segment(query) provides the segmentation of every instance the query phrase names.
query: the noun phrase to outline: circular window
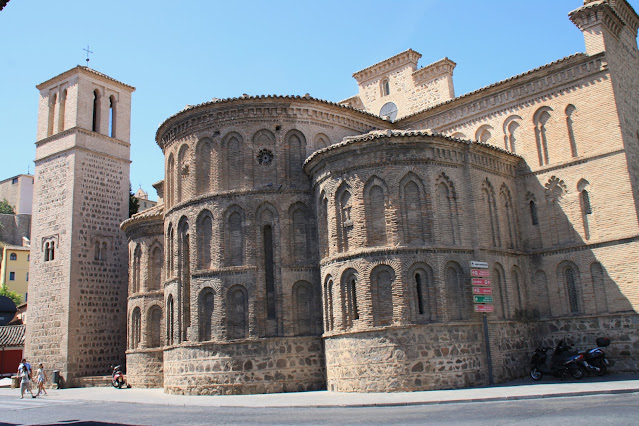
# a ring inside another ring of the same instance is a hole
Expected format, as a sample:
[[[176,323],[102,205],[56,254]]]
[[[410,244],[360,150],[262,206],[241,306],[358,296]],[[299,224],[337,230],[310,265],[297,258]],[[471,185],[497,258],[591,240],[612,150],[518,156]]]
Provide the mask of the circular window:
[[[262,165],[268,165],[272,162],[274,155],[271,150],[267,149],[263,149],[258,152],[257,157],[258,163]]]
[[[392,102],[386,102],[382,107],[379,114],[382,117],[387,117],[392,121],[396,118],[398,110],[396,105]]]

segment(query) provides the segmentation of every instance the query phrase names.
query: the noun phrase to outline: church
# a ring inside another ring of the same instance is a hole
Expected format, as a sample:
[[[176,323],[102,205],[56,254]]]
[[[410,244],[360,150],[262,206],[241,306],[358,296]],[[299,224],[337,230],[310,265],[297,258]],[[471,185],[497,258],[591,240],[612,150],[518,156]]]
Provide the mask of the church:
[[[393,392],[483,386],[526,376],[533,348],[565,339],[580,347],[592,346],[599,335],[612,339],[608,352],[614,372],[638,372],[639,272],[639,62],[636,40],[639,16],[625,0],[586,0],[568,16],[584,35],[585,53],[575,54],[461,96],[454,96],[453,73],[456,64],[448,58],[420,67],[420,54],[410,49],[355,73],[360,93],[336,103],[305,96],[244,96],[190,106],[166,119],[157,130],[156,142],[164,154],[164,180],[155,183],[159,204],[126,220],[131,86],[86,67],[77,67],[39,85],[40,94],[30,295],[26,356],[49,363],[71,386],[119,355],[132,386],[158,387],[175,394],[240,394],[321,390],[352,392]]]

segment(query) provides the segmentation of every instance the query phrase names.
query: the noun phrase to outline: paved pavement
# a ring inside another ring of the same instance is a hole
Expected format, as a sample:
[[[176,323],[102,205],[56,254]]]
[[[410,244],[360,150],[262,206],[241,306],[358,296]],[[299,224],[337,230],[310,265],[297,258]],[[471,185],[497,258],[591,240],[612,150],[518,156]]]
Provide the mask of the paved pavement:
[[[600,378],[588,377],[579,381],[558,380],[545,378],[538,382],[534,382],[530,379],[511,382],[491,387],[451,390],[440,390],[416,392],[381,393],[347,393],[324,391],[256,395],[198,396],[171,395],[163,393],[163,389],[115,389],[111,387],[100,387],[65,389],[50,389],[47,396],[41,396],[32,402],[61,401],[119,402],[155,404],[175,406],[232,407],[356,407],[442,404],[464,402],[479,402],[546,398],[604,394],[629,393],[639,392],[639,375],[612,375]],[[19,389],[0,388],[0,396],[10,396],[19,397]]]

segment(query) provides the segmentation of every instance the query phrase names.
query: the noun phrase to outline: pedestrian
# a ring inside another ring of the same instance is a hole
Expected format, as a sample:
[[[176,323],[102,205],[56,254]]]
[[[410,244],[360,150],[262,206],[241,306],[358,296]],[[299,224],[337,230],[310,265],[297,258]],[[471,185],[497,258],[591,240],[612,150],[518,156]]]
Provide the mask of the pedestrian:
[[[36,375],[37,375],[38,395],[42,394],[47,395],[47,393],[45,387],[45,383],[48,379],[42,363],[40,363]]]
[[[26,359],[22,359],[22,361],[19,365],[18,370],[18,375],[21,381],[20,384],[21,400],[24,396],[25,391],[30,391],[32,398],[36,398],[31,389],[30,384],[30,374],[27,365]]]

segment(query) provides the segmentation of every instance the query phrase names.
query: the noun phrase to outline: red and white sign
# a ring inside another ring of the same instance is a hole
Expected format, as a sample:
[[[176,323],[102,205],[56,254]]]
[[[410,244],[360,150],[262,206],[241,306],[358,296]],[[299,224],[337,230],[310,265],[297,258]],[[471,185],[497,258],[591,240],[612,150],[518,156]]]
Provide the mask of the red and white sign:
[[[471,283],[474,286],[491,286],[491,281],[490,279],[472,278]]]
[[[492,289],[489,287],[473,287],[472,290],[473,294],[479,295],[486,294],[492,294]]]
[[[476,304],[478,305],[474,305],[474,311],[477,312],[493,312],[494,310],[494,306],[491,304]]]
[[[471,269],[471,277],[489,277],[490,275],[490,271],[486,269]]]

